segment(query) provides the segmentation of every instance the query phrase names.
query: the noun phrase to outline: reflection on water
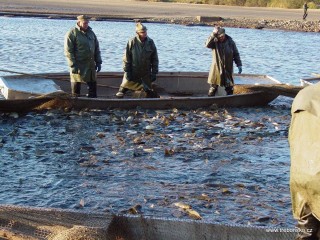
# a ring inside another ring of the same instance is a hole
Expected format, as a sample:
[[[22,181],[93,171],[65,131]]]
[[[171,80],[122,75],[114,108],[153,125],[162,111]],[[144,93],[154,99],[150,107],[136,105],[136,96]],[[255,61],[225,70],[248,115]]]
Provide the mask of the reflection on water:
[[[320,38],[319,33],[304,33],[269,30],[260,30],[228,28],[227,32],[236,42],[242,58],[244,73],[267,74],[285,83],[299,84],[300,77],[308,77],[311,73],[319,71],[320,63],[314,56],[317,51]],[[76,23],[72,20],[57,20],[22,18],[10,18],[0,17],[2,27],[1,31],[2,35],[0,41],[0,60],[2,68],[11,70],[31,73],[68,71],[63,53],[63,39],[66,32]],[[208,71],[211,63],[211,50],[204,47],[204,42],[212,31],[212,27],[189,27],[177,25],[146,23],[149,36],[154,39],[158,49],[160,61],[160,71]],[[122,56],[127,40],[134,35],[135,23],[127,22],[99,22],[92,21],[90,25],[97,35],[101,46],[104,71],[122,71]]]

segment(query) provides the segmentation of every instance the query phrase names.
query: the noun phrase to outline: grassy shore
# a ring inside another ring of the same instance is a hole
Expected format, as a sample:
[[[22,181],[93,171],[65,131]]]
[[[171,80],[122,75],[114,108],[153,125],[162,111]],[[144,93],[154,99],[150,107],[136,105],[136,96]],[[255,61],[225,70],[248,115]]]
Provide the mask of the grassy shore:
[[[257,7],[268,7],[281,8],[298,9],[302,7],[305,1],[306,0],[146,0],[144,1],[157,2],[168,2],[189,3],[202,4],[223,5],[236,6]],[[315,0],[308,3],[308,7],[313,9],[318,8],[319,3],[320,5],[320,0]]]

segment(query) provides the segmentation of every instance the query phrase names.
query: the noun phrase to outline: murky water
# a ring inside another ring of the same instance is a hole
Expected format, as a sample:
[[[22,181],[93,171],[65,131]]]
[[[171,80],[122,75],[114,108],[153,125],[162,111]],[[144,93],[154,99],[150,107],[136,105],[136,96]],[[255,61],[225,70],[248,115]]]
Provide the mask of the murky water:
[[[175,206],[175,202],[183,202],[192,206],[205,220],[225,223],[272,226],[291,226],[296,222],[292,219],[289,189],[289,168],[290,164],[287,131],[290,120],[290,99],[278,98],[271,107],[257,108],[184,111],[175,110],[159,111],[138,110],[126,111],[69,112],[51,111],[36,114],[32,113],[23,116],[0,114],[0,121],[0,195],[1,203],[73,209],[81,209],[85,211],[127,212],[130,207],[140,204],[144,215],[189,218]],[[318,70],[320,62],[310,56],[316,51],[320,34],[246,29],[226,29],[236,41],[242,57],[245,73],[268,74],[284,82],[298,84],[300,78]],[[31,73],[68,71],[63,54],[63,36],[75,21],[13,18],[1,18],[0,60],[1,67],[10,70]],[[158,24],[146,24],[150,35],[158,46],[161,71],[208,71],[211,61],[211,52],[204,47],[204,42],[212,29],[207,27],[192,27]],[[121,71],[121,60],[126,41],[134,34],[134,24],[122,22],[90,22],[100,41],[103,59],[103,71]]]
[[[83,209],[87,211],[126,212],[133,206],[138,204],[142,206],[142,211],[144,215],[189,218],[173,204],[183,202],[192,206],[205,220],[223,223],[286,226],[292,223],[289,191],[288,186],[289,158],[287,138],[287,129],[290,118],[288,106],[280,108],[271,106],[265,108],[183,111],[176,110],[158,111],[147,111],[135,110],[129,111],[75,112],[67,113],[59,112],[31,113],[25,116],[3,115],[0,120],[1,146],[0,178],[1,182],[0,193],[2,203],[75,209],[80,209],[80,200],[85,202]]]

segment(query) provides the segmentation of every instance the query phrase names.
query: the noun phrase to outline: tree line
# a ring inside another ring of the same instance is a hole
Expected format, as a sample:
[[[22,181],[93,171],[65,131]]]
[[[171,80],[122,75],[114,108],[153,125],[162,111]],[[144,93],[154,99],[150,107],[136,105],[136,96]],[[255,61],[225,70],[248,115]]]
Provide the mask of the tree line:
[[[203,4],[224,5],[238,6],[255,7],[271,7],[286,8],[295,9],[302,8],[303,4],[308,1],[308,7],[311,8],[318,8],[320,4],[320,0],[307,1],[303,0],[149,0],[147,1],[166,2],[175,2],[192,3]]]

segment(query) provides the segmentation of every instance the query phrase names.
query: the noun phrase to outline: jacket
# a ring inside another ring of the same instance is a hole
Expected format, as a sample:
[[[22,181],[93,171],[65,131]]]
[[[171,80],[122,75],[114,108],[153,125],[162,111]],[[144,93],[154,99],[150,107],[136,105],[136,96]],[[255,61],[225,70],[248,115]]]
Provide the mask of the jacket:
[[[100,64],[102,63],[100,51],[99,44],[98,40],[95,34],[89,26],[86,32],[82,31],[78,25],[73,28],[65,34],[64,49],[64,53],[67,59],[70,70],[70,76],[72,82],[95,82],[97,77],[95,68],[96,64]]]
[[[133,90],[138,90],[145,89],[143,90],[151,89],[152,77],[158,73],[159,60],[158,59],[157,49],[154,42],[151,38],[147,37],[145,41],[142,43],[137,34],[137,36],[129,40],[126,46],[125,52],[123,56],[123,69],[125,73],[123,79],[121,87],[127,88]]]
[[[208,81],[209,84],[227,87],[234,85],[233,74],[233,60],[239,68],[242,64],[239,53],[235,43],[229,35],[225,34],[225,41],[221,43],[219,42],[214,42],[215,37],[212,33],[207,40],[205,44],[207,48],[212,48],[212,64],[209,72]]]
[[[290,157],[291,158],[290,177],[290,186],[293,214],[296,219],[300,219],[304,206],[308,206],[311,210],[312,214],[320,221],[320,152],[319,148],[320,144],[320,94],[320,84],[315,84],[300,91],[293,101],[291,112],[292,116],[289,131]]]

